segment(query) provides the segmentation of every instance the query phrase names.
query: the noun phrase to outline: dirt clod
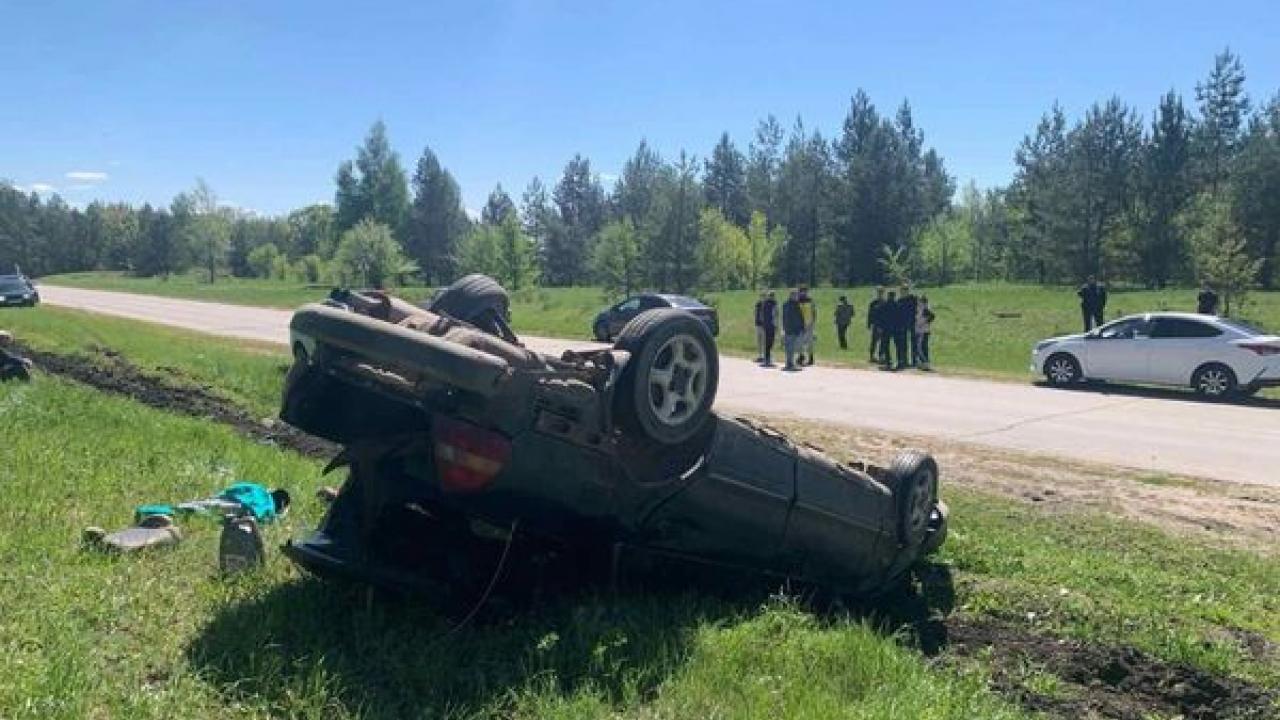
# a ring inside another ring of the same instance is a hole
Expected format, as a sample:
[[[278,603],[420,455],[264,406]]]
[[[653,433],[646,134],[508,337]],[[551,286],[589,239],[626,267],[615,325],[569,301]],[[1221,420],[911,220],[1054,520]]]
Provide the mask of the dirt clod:
[[[151,407],[194,417],[210,419],[231,426],[244,435],[256,441],[280,446],[310,457],[327,458],[337,454],[338,446],[302,432],[282,422],[267,424],[231,401],[217,395],[205,387],[197,386],[183,379],[180,373],[171,373],[167,376],[145,372],[125,359],[120,353],[104,347],[91,347],[92,355],[66,355],[47,352],[20,345],[18,349],[42,371],[77,381],[102,391],[124,396]]]
[[[947,622],[947,654],[968,658],[993,647],[993,682],[995,689],[1034,711],[1061,718],[1107,718],[1119,720],[1141,720],[1152,717],[1181,717],[1190,720],[1260,720],[1276,718],[1280,708],[1273,693],[1239,679],[1214,675],[1188,665],[1167,663],[1133,647],[1103,645],[1041,635],[1023,628],[984,620],[957,621],[954,617]],[[1029,666],[1060,679],[1060,686],[1052,692],[1030,688],[1026,677]]]

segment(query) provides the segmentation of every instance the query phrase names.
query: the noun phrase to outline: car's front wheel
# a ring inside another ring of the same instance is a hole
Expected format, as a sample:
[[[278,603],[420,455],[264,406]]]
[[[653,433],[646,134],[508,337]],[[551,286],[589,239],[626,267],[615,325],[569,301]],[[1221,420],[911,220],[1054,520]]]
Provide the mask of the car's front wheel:
[[[1044,364],[1044,374],[1049,383],[1056,386],[1064,386],[1078,383],[1082,378],[1081,367],[1075,357],[1067,353],[1058,353],[1049,357]]]
[[[928,454],[917,451],[910,451],[898,455],[891,464],[888,475],[898,514],[898,540],[905,546],[912,547],[923,546],[930,537],[930,531],[938,501],[938,481],[939,471],[936,461]],[[936,545],[940,546],[943,539],[938,539]]]
[[[616,393],[616,414],[622,423],[639,430],[650,439],[666,445],[679,444],[695,436],[708,420],[718,385],[718,354],[714,340],[703,322],[690,313],[675,309],[645,311],[629,322],[620,333],[614,347],[631,353]]]
[[[1203,397],[1214,399],[1222,399],[1230,396],[1237,391],[1237,379],[1234,372],[1228,366],[1218,363],[1210,363],[1201,367],[1194,373],[1192,381],[1192,388]]]

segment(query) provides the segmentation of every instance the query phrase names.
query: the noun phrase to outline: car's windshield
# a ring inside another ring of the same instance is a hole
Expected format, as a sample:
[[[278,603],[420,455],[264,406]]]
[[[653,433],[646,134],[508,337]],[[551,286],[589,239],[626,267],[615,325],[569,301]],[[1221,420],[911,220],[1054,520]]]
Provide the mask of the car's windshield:
[[[1265,331],[1257,327],[1239,320],[1224,318],[1219,318],[1220,323],[1232,329],[1247,335],[1255,336],[1268,335],[1272,334]]]
[[[15,279],[0,279],[0,292],[5,293],[25,293],[30,292],[29,286],[23,281]]]
[[[1137,335],[1146,335],[1149,324],[1145,317],[1133,317],[1115,321],[1095,331],[1097,336],[1103,339],[1131,339]]]

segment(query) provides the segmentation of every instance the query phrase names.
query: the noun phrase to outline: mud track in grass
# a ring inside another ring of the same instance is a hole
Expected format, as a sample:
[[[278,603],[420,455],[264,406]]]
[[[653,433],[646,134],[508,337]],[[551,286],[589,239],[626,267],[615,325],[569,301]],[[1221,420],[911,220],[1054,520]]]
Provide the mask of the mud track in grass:
[[[1280,716],[1280,698],[1265,689],[1236,678],[1220,676],[1187,665],[1165,662],[1135,648],[1090,643],[1044,635],[1015,626],[985,619],[961,620],[952,616],[945,623],[946,646],[940,657],[981,657],[989,663],[992,689],[1031,711],[1066,720],[1101,718],[1120,720],[1148,720],[1152,718],[1182,718],[1186,720],[1274,720]],[[1049,686],[1035,680],[1049,676],[1055,678]]]
[[[113,350],[99,347],[93,348],[93,354],[57,354],[19,345],[17,351],[32,361],[39,370],[79,382],[101,391],[127,397],[150,407],[193,417],[211,420],[231,426],[241,434],[256,441],[289,449],[306,456],[325,459],[335,456],[339,448],[334,444],[307,434],[276,419],[257,418],[237,404],[213,392],[210,388],[193,384],[174,369],[167,369],[168,374],[155,374],[144,371]]]

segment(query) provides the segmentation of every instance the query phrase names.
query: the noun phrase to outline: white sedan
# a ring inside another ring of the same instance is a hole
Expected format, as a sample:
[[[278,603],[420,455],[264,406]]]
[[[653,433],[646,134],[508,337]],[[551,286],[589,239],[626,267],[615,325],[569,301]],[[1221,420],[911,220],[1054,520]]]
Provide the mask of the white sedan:
[[[1187,313],[1160,312],[1125,317],[1099,327],[1091,332],[1046,339],[1036,344],[1032,353],[1031,371],[1044,375],[1051,385],[1067,385],[1087,380],[1125,382],[1190,387],[1205,396],[1219,398],[1237,394],[1251,394],[1263,387],[1280,385],[1280,338],[1233,319]]]

